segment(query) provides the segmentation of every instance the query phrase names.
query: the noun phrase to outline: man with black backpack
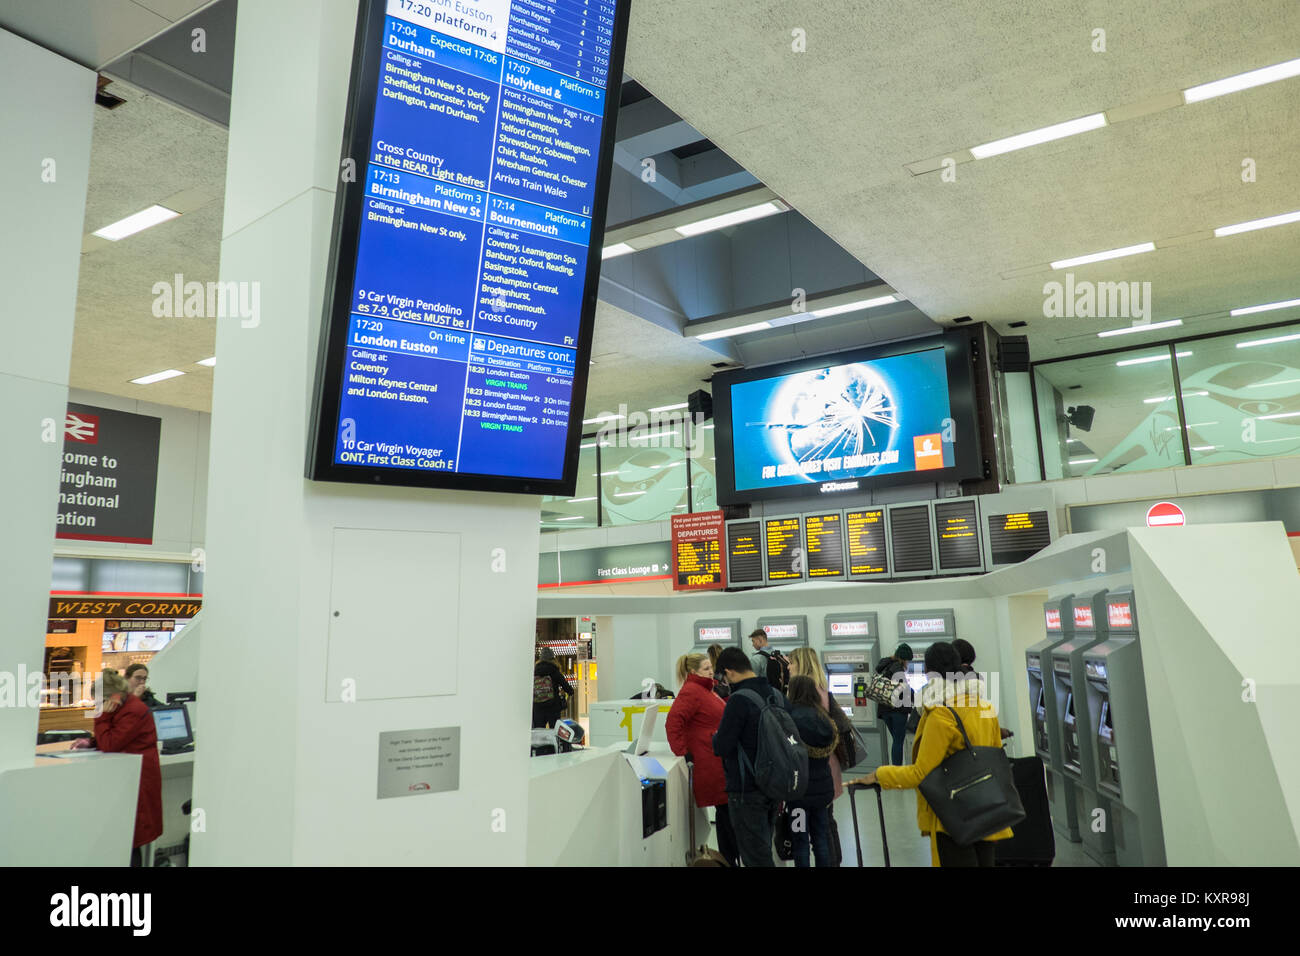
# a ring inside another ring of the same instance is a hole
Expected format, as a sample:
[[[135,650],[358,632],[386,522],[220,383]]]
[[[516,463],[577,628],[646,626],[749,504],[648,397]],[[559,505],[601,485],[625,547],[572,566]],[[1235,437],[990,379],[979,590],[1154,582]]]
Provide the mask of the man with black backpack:
[[[755,653],[750,659],[754,671],[757,675],[765,676],[771,686],[780,691],[783,696],[787,693],[790,679],[789,661],[778,649],[768,647],[767,634],[761,627],[751,633],[750,637]]]
[[[542,648],[534,668],[532,719],[532,728],[549,728],[555,725],[564,709],[565,705],[564,695],[572,696],[575,692],[555,662],[555,653],[550,647]]]
[[[713,737],[713,751],[723,762],[729,812],[743,866],[772,866],[773,826],[781,802],[802,796],[808,784],[808,755],[788,712],[785,697],[764,678],[754,673],[748,657],[737,647],[727,647],[718,654],[717,668],[731,688],[718,729]]]

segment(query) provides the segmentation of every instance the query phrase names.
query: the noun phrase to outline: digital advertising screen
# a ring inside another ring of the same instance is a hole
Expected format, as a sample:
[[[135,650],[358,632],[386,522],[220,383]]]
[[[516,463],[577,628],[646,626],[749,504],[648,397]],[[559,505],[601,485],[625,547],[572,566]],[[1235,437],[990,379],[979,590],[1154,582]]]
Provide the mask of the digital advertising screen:
[[[758,368],[719,373],[713,380],[718,449],[718,496],[721,504],[860,491],[879,485],[961,480],[982,474],[976,430],[969,340],[957,330],[940,336]]]
[[[569,495],[575,484],[628,13],[628,0],[365,0],[360,4],[319,364],[308,477],[323,480]]]

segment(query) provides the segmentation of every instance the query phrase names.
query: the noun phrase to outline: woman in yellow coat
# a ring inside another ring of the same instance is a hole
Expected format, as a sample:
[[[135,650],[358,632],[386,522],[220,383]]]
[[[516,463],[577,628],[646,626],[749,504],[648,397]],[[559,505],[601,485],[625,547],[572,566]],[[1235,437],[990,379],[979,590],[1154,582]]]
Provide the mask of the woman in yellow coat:
[[[922,691],[922,713],[913,744],[912,764],[901,766],[880,766],[875,772],[852,782],[867,785],[877,784],[886,789],[916,789],[925,777],[950,755],[964,748],[965,744],[949,706],[959,715],[973,746],[1002,746],[1001,731],[993,705],[986,700],[983,683],[977,675],[960,673],[960,657],[950,643],[938,642],[926,649],[924,665],[927,674],[944,675],[942,679],[932,679]],[[917,791],[917,818],[921,833],[930,837],[932,866],[993,866],[994,842],[1012,837],[1012,830],[1008,827],[968,847],[961,847],[949,838],[929,804]]]

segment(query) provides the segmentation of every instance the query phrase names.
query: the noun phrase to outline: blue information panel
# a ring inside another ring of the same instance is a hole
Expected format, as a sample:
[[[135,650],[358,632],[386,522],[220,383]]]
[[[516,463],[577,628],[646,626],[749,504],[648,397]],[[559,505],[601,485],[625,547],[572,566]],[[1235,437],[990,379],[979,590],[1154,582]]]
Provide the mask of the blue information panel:
[[[350,134],[357,169],[336,237],[334,286],[321,371],[310,478],[548,492],[573,484],[586,378],[626,17],[626,0],[372,0],[362,8],[358,43],[367,45],[358,60]]]

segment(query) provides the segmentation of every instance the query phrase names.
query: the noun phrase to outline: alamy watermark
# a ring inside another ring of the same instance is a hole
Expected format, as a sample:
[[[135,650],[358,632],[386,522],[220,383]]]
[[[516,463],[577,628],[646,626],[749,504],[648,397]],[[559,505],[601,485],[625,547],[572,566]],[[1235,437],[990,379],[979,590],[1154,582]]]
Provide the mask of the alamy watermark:
[[[1051,318],[1122,318],[1133,319],[1135,324],[1150,324],[1152,311],[1151,282],[1095,282],[1088,280],[1075,280],[1073,273],[1066,273],[1064,282],[1050,281],[1043,286],[1044,301],[1043,316]]]
[[[689,459],[702,457],[704,447],[700,434],[708,419],[701,413],[692,414],[685,410],[629,411],[628,406],[621,403],[617,413],[602,412],[593,420],[600,425],[596,435],[597,444],[607,447],[654,448],[680,448]]]
[[[155,297],[152,306],[152,315],[161,318],[212,318],[216,319],[239,318],[241,327],[254,328],[260,324],[260,281],[201,282],[184,280],[183,274],[174,274],[173,282],[160,281],[153,284],[151,291]]]

